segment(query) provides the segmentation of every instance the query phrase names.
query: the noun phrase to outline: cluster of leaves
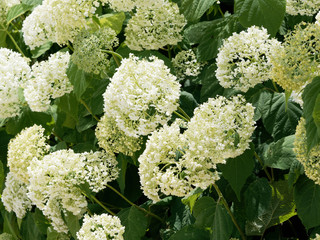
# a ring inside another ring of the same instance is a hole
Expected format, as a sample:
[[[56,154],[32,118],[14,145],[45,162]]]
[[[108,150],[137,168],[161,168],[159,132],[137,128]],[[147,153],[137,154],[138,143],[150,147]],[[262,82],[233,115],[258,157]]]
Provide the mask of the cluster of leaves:
[[[255,106],[256,128],[250,148],[237,158],[229,159],[225,165],[218,166],[223,175],[216,185],[223,191],[218,193],[214,188],[203,191],[197,189],[189,196],[182,199],[170,196],[153,205],[142,193],[138,173],[138,158],[142,150],[131,157],[121,154],[117,155],[120,171],[119,179],[110,184],[129,200],[159,216],[161,221],[130,205],[109,188],[94,196],[116,212],[125,228],[124,238],[130,240],[142,239],[187,240],[206,239],[220,240],[245,237],[239,233],[239,228],[248,239],[306,239],[320,232],[320,187],[303,175],[303,167],[297,160],[293,151],[293,144],[296,125],[302,115],[306,118],[307,142],[309,149],[320,143],[320,79],[316,78],[304,89],[303,96],[304,104],[303,109],[296,103],[288,99],[284,91],[270,81],[258,85],[245,94],[246,100]],[[218,95],[229,97],[238,93],[231,89],[225,89],[220,86],[215,76],[216,65],[215,59],[224,39],[253,25],[264,26],[272,36],[281,40],[286,33],[303,20],[313,22],[312,17],[290,16],[285,14],[286,0],[221,0],[219,5],[216,0],[175,0],[188,21],[182,42],[166,51],[132,51],[121,43],[116,52],[127,58],[131,52],[140,57],[154,55],[164,60],[174,73],[171,61],[172,57],[182,48],[194,47],[199,61],[207,63],[199,75],[183,83],[180,106],[190,117],[198,105]],[[2,191],[7,170],[6,163],[8,141],[26,127],[36,124],[42,125],[51,136],[50,141],[53,150],[72,148],[76,153],[99,149],[94,131],[98,121],[92,116],[103,116],[103,94],[117,66],[113,59],[105,77],[86,73],[71,62],[66,73],[74,87],[74,91],[55,100],[49,112],[40,113],[31,111],[28,107],[23,107],[21,115],[0,121],[0,186]],[[25,44],[20,30],[23,20],[42,0],[23,0],[21,4],[14,6],[7,15],[7,26],[0,25],[0,46],[22,51],[24,55],[36,61],[44,60],[51,54],[62,48],[50,42],[32,51]],[[36,208],[29,212],[24,219],[17,219],[14,213],[9,213],[1,205],[0,228],[4,233],[9,233],[16,239],[34,240],[39,239],[55,240],[60,237],[40,211]],[[100,18],[95,19],[95,23],[109,26],[119,33],[120,41],[124,39],[123,29],[130,16],[123,13],[115,13],[106,7],[99,9],[102,14]],[[70,237],[75,239],[81,223],[75,216],[66,214],[64,218],[70,231]],[[99,214],[105,211],[94,202],[89,202],[90,212]]]

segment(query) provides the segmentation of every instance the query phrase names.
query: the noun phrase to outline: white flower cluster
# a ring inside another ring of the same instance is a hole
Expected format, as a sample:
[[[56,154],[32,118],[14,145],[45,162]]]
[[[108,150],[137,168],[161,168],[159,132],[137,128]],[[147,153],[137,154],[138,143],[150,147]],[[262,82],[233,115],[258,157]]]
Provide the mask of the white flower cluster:
[[[291,15],[303,15],[312,16],[320,10],[320,2],[317,0],[286,0],[286,12]]]
[[[188,50],[179,52],[172,61],[174,67],[176,72],[177,77],[181,79],[185,78],[187,76],[195,76],[199,75],[202,67],[202,64],[198,62],[196,56],[193,51],[190,49]]]
[[[23,58],[20,54],[8,49],[4,48],[0,48],[0,118],[7,118],[17,116],[20,112],[20,108],[22,103],[19,94],[21,85],[29,78],[30,72],[30,68],[28,64],[29,61],[25,58]]]
[[[319,26],[320,28],[320,10],[316,16],[316,20],[315,24]]]
[[[138,7],[135,14],[129,21],[127,26],[125,30],[126,43],[130,49],[140,51],[144,49],[152,50],[151,49],[156,50],[168,44],[173,45],[177,44],[178,42],[182,40],[182,36],[180,33],[186,24],[186,21],[183,15],[179,13],[179,9],[177,4],[170,2],[166,0],[157,1],[149,7]]]
[[[223,42],[223,44],[220,48],[217,58],[217,65],[216,76],[221,86],[225,88],[232,88],[246,92],[250,88],[254,87],[255,85],[267,80],[270,78],[270,72],[272,65],[270,62],[271,49],[275,47],[280,46],[280,42],[274,39],[270,39],[266,29],[253,26],[239,33],[235,33]]]
[[[2,194],[1,199],[7,211],[10,212],[12,211],[15,212],[16,216],[21,219],[25,216],[27,211],[32,209],[31,208],[31,202],[27,195],[27,185],[23,182],[16,178],[12,172],[8,172],[5,183],[5,187]]]
[[[23,182],[27,184],[29,181],[28,168],[33,158],[41,159],[44,155],[48,153],[50,146],[46,142],[49,138],[43,135],[45,130],[42,126],[34,125],[32,127],[26,128],[19,133],[15,138],[11,139],[8,145],[8,152],[7,163],[10,169],[10,172],[15,175],[16,178]]]
[[[67,76],[66,71],[69,61],[71,55],[67,52],[58,52],[51,55],[47,61],[37,62],[32,66],[32,76],[27,82],[24,90],[24,94],[25,98],[29,105],[32,111],[43,112],[49,109],[51,100],[62,96],[66,93],[72,92],[73,87]]]
[[[297,160],[301,162],[304,167],[305,172],[306,176],[312,180],[317,184],[320,185],[320,145],[317,145],[312,148],[308,154],[307,141],[305,125],[305,119],[301,118],[298,125],[297,126],[295,136],[294,147],[294,151],[296,155]]]
[[[310,238],[310,240],[320,240],[320,235],[317,233],[314,238]]]
[[[99,74],[107,69],[109,65],[108,54],[102,50],[111,50],[119,44],[116,32],[112,29],[108,27],[104,27],[93,33],[88,30],[84,30],[79,33],[76,37],[74,43],[74,52],[71,57],[73,62],[81,69],[89,73]]]
[[[125,229],[125,227],[121,225],[120,219],[116,216],[111,216],[107,214],[103,214],[99,215],[95,215],[91,217],[87,215],[86,214],[83,221],[83,225],[77,233],[77,238],[80,240],[124,240],[123,236]]]
[[[10,8],[16,5],[20,4],[20,0],[1,0],[0,3],[0,23],[5,23],[6,25],[6,20],[7,14]]]
[[[68,229],[63,220],[61,212],[66,210],[79,217],[83,214],[87,205],[86,199],[78,186],[87,182],[92,190],[96,192],[104,188],[107,183],[117,178],[118,172],[115,167],[117,163],[114,155],[105,155],[101,152],[89,153],[75,153],[71,150],[60,150],[45,156],[40,160],[35,157],[28,168],[30,179],[28,196],[32,201],[52,222],[52,224],[56,231],[68,233]]]
[[[319,62],[320,54],[320,27],[314,24],[309,23],[309,24],[303,22],[296,26],[295,30],[287,34],[282,45],[274,49],[271,56],[272,69],[271,73],[272,79],[278,83],[283,89],[290,91],[296,91],[298,92],[315,77],[320,74]]]
[[[225,163],[227,158],[233,158],[242,154],[249,146],[251,136],[255,128],[253,119],[254,113],[254,109],[251,104],[245,102],[244,98],[239,95],[229,100],[223,97],[219,97],[215,99],[210,99],[205,103],[195,110],[195,114],[188,124],[188,128],[182,135],[180,132],[179,122],[173,123],[170,127],[166,125],[159,130],[152,133],[147,142],[145,151],[139,158],[139,172],[142,188],[146,196],[156,202],[160,200],[160,192],[166,195],[185,196],[189,194],[193,189],[198,188],[205,189],[219,179],[219,174],[216,170],[217,163]]]
[[[104,115],[100,120],[97,125],[95,132],[96,138],[97,136],[99,146],[107,152],[111,154],[116,153],[122,153],[129,156],[132,156],[134,152],[138,151],[141,148],[142,140],[141,138],[131,137],[127,135],[121,130],[117,126],[115,120],[111,117]]]
[[[135,8],[136,4],[136,0],[105,0],[109,5],[111,9],[115,10],[116,11],[123,11],[128,12]]]
[[[87,22],[86,17],[91,17],[100,5],[99,1],[95,0],[44,0],[41,5],[37,6],[29,16],[24,20],[22,30],[25,42],[31,49],[40,46],[49,41],[58,43],[59,44],[67,44],[69,40],[72,42],[74,38],[82,28],[87,27]]]
[[[137,138],[141,135],[147,135],[161,125],[165,124],[170,118],[172,113],[177,109],[180,92],[180,84],[176,81],[176,77],[172,75],[162,60],[155,57],[149,57],[150,61],[145,59],[140,60],[131,53],[129,59],[123,59],[121,65],[112,78],[104,94],[104,111],[107,116],[113,117],[118,128],[128,136]]]

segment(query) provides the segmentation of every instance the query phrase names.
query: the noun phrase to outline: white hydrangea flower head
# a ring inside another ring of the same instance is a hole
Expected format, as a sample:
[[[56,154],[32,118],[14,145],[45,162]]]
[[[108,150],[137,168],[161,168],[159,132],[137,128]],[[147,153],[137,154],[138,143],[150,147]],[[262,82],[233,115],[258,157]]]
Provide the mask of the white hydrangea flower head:
[[[115,11],[119,12],[122,11],[127,12],[132,11],[135,7],[144,8],[144,9],[149,8],[149,9],[158,4],[156,3],[159,2],[163,2],[163,0],[121,0],[103,0],[104,3],[108,3],[109,7]]]
[[[129,20],[128,24],[125,30],[126,41],[125,42],[131,50],[143,51],[143,49],[150,50],[156,50],[166,45],[175,45],[182,40],[182,35],[180,34],[182,30],[186,24],[186,21],[183,15],[179,13],[179,9],[177,4],[164,0],[160,0],[155,2],[152,7],[148,8],[142,8],[138,7],[136,12],[133,17]]]
[[[285,36],[284,43],[279,47],[274,49],[271,56],[272,69],[271,74],[272,79],[278,83],[283,88],[288,91],[300,91],[302,87],[312,81],[312,79],[320,74],[319,62],[320,54],[320,27],[314,24],[308,24],[303,22],[296,26],[295,30]]]
[[[106,115],[114,118],[118,128],[123,131],[126,135],[137,138],[141,135],[147,135],[159,126],[164,124],[170,119],[171,115],[178,107],[178,101],[180,94],[180,84],[176,81],[176,77],[170,73],[169,68],[165,65],[163,61],[153,56],[149,58],[150,61],[144,59],[140,60],[131,53],[129,58],[123,59],[121,65],[117,70],[113,77],[104,94],[104,111]]]
[[[254,114],[254,108],[251,104],[246,102],[243,96],[239,95],[231,98],[229,100],[222,96],[215,98],[216,99],[211,98],[205,103],[194,110],[194,115],[188,124],[188,128],[184,133],[189,142],[188,148],[186,151],[186,158],[195,159],[194,161],[206,166],[214,168],[217,163],[225,163],[225,160],[229,158],[234,158],[242,154],[249,146],[251,136],[255,128],[255,121],[253,120]]]
[[[305,125],[305,119],[301,118],[298,124],[296,129],[294,145],[294,149],[293,149],[296,155],[297,160],[301,162],[304,167],[305,173],[308,178],[312,180],[317,184],[320,185],[320,145],[317,145],[312,148],[308,154],[307,141]]]
[[[291,15],[301,15],[312,16],[317,13],[320,9],[320,2],[317,0],[286,0],[286,12]]]
[[[28,168],[33,158],[41,159],[43,156],[49,152],[50,146],[45,142],[48,140],[48,136],[45,136],[44,133],[45,129],[41,126],[37,125],[32,125],[34,126],[26,128],[19,133],[15,138],[11,139],[8,145],[8,151],[7,164],[10,169],[11,173],[15,175],[16,178],[23,182],[27,184],[29,181],[29,176],[27,168]]]
[[[258,84],[270,79],[270,71],[272,66],[270,60],[271,49],[281,44],[276,39],[269,39],[269,35],[265,28],[260,28],[256,26],[252,26],[245,31],[239,33],[235,33],[224,41],[222,46],[220,47],[217,59],[217,65],[216,76],[221,86],[225,88],[232,88],[246,92],[251,88]]]
[[[111,50],[119,44],[119,41],[117,37],[117,33],[112,29],[108,27],[104,27],[93,33],[88,30],[83,30],[76,36],[73,47],[74,47],[74,52],[71,58],[72,60],[79,68],[84,70],[85,72],[97,74],[97,75],[106,70],[110,64],[108,57],[109,55],[102,50]]]
[[[7,175],[5,183],[5,187],[2,194],[1,199],[7,211],[10,212],[12,211],[15,212],[16,216],[21,219],[26,215],[27,211],[31,210],[31,206],[32,204],[30,200],[27,195],[28,190],[27,189],[27,185],[23,182],[16,178],[13,173],[9,172]]]
[[[319,26],[320,28],[320,10],[316,16],[316,20],[315,24]]]
[[[107,214],[103,214],[99,215],[94,215],[91,217],[87,215],[86,214],[83,221],[83,225],[77,233],[77,238],[80,240],[124,240],[123,235],[125,231],[125,227],[123,226],[122,225],[120,219],[116,216],[111,216]]]
[[[29,61],[27,58],[23,58],[20,54],[8,49],[4,48],[0,48],[0,118],[6,118],[13,117],[19,115],[22,102],[19,96],[20,88],[23,83],[26,82],[29,77],[30,73]]]
[[[51,100],[62,96],[67,93],[71,92],[73,89],[73,87],[67,76],[66,72],[70,58],[70,54],[67,52],[58,52],[51,55],[47,61],[37,62],[32,66],[32,76],[27,82],[24,91],[24,96],[32,111],[41,112],[47,111],[49,109]]]
[[[172,61],[174,67],[176,71],[176,74],[179,79],[183,79],[187,76],[195,76],[199,75],[201,71],[202,65],[199,61],[198,63],[195,53],[190,49],[188,50],[184,50],[178,53]]]
[[[97,125],[95,132],[96,138],[97,136],[99,146],[103,149],[110,154],[118,153],[122,153],[129,156],[132,156],[134,152],[140,150],[142,143],[141,137],[135,138],[137,137],[131,137],[127,135],[121,130],[117,126],[115,120],[111,117],[104,115],[100,120]]]
[[[314,238],[310,238],[310,240],[320,240],[320,234],[317,233]]]
[[[20,0],[1,0],[0,3],[0,23],[5,23],[6,25],[6,20],[7,14],[10,8],[16,5],[20,4]]]
[[[87,152],[80,154],[85,157],[84,159],[84,168],[80,174],[77,178],[85,182],[89,183],[89,188],[94,192],[98,192],[106,187],[107,183],[117,179],[120,171],[117,166],[118,163],[114,154],[109,154],[103,151],[97,151],[95,152]]]
[[[142,189],[145,195],[154,202],[160,201],[160,193],[167,195],[172,195],[181,197],[189,194],[193,190],[198,187],[205,189],[219,179],[219,176],[217,172],[200,164],[190,163],[190,159],[185,159],[185,151],[188,147],[186,140],[180,132],[179,122],[175,122],[170,126],[166,125],[157,131],[154,131],[147,141],[146,148],[142,155],[138,158],[139,164],[139,172]],[[187,167],[193,165],[192,169]]]
[[[60,45],[64,45],[68,43],[68,41],[73,41],[74,37],[78,34],[80,30],[87,27],[87,17],[91,17],[100,5],[99,1],[95,0],[44,0],[41,5],[37,6],[29,16],[23,22],[22,30],[25,42],[31,49],[40,46],[49,41],[54,42]]]
[[[72,213],[73,215],[81,217],[87,206],[86,199],[77,185],[84,183],[76,177],[82,174],[84,168],[85,156],[75,153],[71,150],[61,150],[49,154],[43,157],[41,161],[35,157],[28,168],[28,172],[30,177],[30,182],[28,186],[28,196],[32,201],[43,213],[48,219],[52,221],[52,225],[57,232],[68,232],[68,228],[65,224],[62,217],[61,212],[66,210]]]

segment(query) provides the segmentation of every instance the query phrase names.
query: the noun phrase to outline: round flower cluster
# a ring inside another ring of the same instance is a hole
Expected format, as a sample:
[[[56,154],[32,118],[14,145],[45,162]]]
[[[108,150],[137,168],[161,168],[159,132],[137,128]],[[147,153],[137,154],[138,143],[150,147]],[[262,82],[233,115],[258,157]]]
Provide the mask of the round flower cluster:
[[[281,47],[275,48],[270,60],[273,66],[271,73],[272,79],[278,83],[283,89],[290,91],[294,90],[296,91],[300,91],[304,85],[308,84],[312,79],[320,74],[319,64],[320,54],[320,28],[314,24],[300,23],[293,32],[286,35],[284,42]]]
[[[86,214],[83,221],[83,225],[77,233],[77,238],[80,240],[89,240],[87,239],[94,240],[124,240],[123,235],[125,231],[125,227],[121,225],[120,219],[116,216],[111,216],[107,214],[103,214],[99,215],[95,215],[91,217],[87,215]]]
[[[177,109],[180,92],[180,84],[176,81],[176,77],[172,75],[162,60],[155,57],[149,57],[150,61],[145,59],[140,60],[131,53],[129,59],[123,59],[121,65],[112,78],[104,94],[104,111],[107,116],[113,116],[118,128],[124,132],[128,136],[137,138],[141,135],[147,135],[161,125],[165,124],[170,118],[172,113]]]
[[[180,33],[186,24],[186,21],[183,15],[179,13],[179,9],[176,3],[173,3],[166,0],[161,0],[156,2],[149,8],[138,8],[135,14],[129,21],[127,26],[125,30],[126,43],[130,49],[140,51],[144,49],[152,50],[151,49],[156,50],[168,44],[173,45],[177,44],[178,42],[182,40],[182,36]]]
[[[104,115],[100,120],[97,125],[95,132],[96,136],[98,140],[98,143],[101,148],[105,149],[105,151],[111,154],[116,153],[122,153],[129,156],[132,156],[134,152],[140,150],[142,142],[142,138],[131,137],[127,135],[121,130],[117,126],[115,120],[111,117]]]
[[[78,67],[86,72],[90,73],[99,74],[107,69],[109,65],[108,54],[102,50],[111,50],[119,44],[116,32],[112,29],[108,27],[100,28],[97,32],[92,33],[88,30],[84,30],[80,32],[75,39],[74,44],[74,52],[72,56],[72,60]]]
[[[297,160],[301,162],[304,167],[305,172],[306,176],[312,180],[317,184],[320,185],[320,145],[315,146],[311,149],[309,153],[308,154],[306,135],[305,123],[305,119],[301,118],[298,124],[296,129],[294,145],[294,149],[293,149],[296,155]]]
[[[0,118],[7,118],[16,116],[20,113],[20,109],[22,102],[19,96],[20,88],[23,83],[29,78],[30,72],[30,68],[28,64],[28,59],[24,58],[18,53],[14,52],[11,50],[4,48],[0,48]]]
[[[1,199],[7,211],[10,212],[12,211],[15,212],[16,216],[21,219],[25,216],[27,211],[32,209],[31,208],[31,202],[27,195],[27,188],[26,184],[15,177],[13,173],[9,172],[6,178],[5,185],[5,187],[2,194]]]
[[[26,128],[19,133],[15,138],[11,139],[8,145],[8,152],[7,163],[9,167],[12,174],[14,174],[17,179],[25,183],[29,183],[29,177],[27,168],[29,167],[30,163],[34,157],[41,159],[44,155],[48,153],[50,146],[46,142],[48,139],[48,137],[43,135],[45,130],[42,126],[34,125],[32,127]]]
[[[186,158],[185,152],[188,147],[188,143],[180,132],[179,122],[175,122],[170,126],[166,125],[158,131],[154,131],[147,141],[146,149],[139,158],[139,172],[142,188],[145,195],[154,202],[161,200],[159,194],[160,192],[166,195],[173,195],[181,197],[189,194],[194,189],[198,187],[205,189],[219,179],[218,173],[209,168],[204,167],[199,164],[191,169],[189,166],[194,164],[189,161],[193,160]]]
[[[156,0],[158,1],[150,0],[104,0],[104,2],[108,3],[111,9],[112,9],[115,11],[123,11],[128,12],[132,10],[136,7],[141,8],[145,8],[143,9],[149,8],[149,9],[158,4],[158,2],[162,1],[164,0]]]
[[[70,56],[69,52],[61,53],[63,52],[58,52],[51,55],[47,61],[37,62],[32,66],[32,76],[27,82],[24,90],[24,94],[25,98],[29,105],[32,111],[43,112],[49,109],[51,100],[62,96],[66,93],[72,92],[73,87],[67,76],[66,71],[69,62]]]
[[[202,65],[198,62],[196,56],[193,51],[190,49],[188,50],[179,52],[172,61],[178,78],[181,79],[185,78],[187,76],[196,76],[200,74],[201,69]]]
[[[0,3],[0,23],[2,23],[6,24],[6,17],[9,10],[9,9],[15,5],[16,5],[20,4],[20,0],[1,0]]]
[[[79,32],[83,28],[87,27],[87,22],[86,17],[92,16],[100,4],[97,0],[44,0],[41,5],[37,6],[29,16],[24,20],[22,30],[25,42],[31,49],[40,46],[49,41],[58,43],[59,44],[67,44],[69,40],[72,42],[74,38]]]
[[[320,10],[320,2],[317,0],[286,0],[286,12],[291,15],[303,15],[312,16]]]
[[[224,163],[227,158],[234,158],[242,154],[245,150],[249,148],[250,138],[255,128],[255,121],[253,120],[254,114],[254,108],[250,103],[246,103],[244,97],[240,95],[233,97],[229,100],[222,96],[212,99],[196,108],[193,116],[188,125],[188,129],[184,133],[189,143],[187,152],[188,158],[195,158],[195,161],[209,168],[214,166],[217,163]]]
[[[250,88],[254,87],[255,85],[267,80],[270,78],[270,71],[272,66],[269,58],[271,53],[271,49],[275,47],[280,46],[280,42],[274,39],[270,39],[266,29],[253,26],[239,33],[235,33],[223,42],[223,44],[220,48],[217,58],[217,65],[216,76],[221,86],[225,88],[232,88],[246,92]]]

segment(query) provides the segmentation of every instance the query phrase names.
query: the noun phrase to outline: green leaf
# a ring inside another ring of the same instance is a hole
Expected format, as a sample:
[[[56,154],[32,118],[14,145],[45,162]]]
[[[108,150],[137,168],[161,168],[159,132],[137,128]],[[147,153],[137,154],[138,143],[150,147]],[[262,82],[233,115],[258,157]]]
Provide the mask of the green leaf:
[[[230,238],[233,231],[233,226],[234,226],[230,216],[226,210],[222,205],[223,204],[217,204],[215,214],[214,221],[212,227],[212,232],[211,239],[214,240],[228,239]]]
[[[118,166],[119,170],[120,169],[118,178],[117,179],[118,184],[122,194],[124,194],[125,187],[126,173],[128,162],[127,157],[121,153],[117,156]]]
[[[121,13],[116,13],[106,14],[99,17],[100,22],[101,26],[106,26],[110,27],[114,30],[115,30],[118,35],[121,32],[123,23],[126,17],[125,16],[124,12],[119,12]]]
[[[195,203],[195,205],[193,209],[193,214],[196,220],[195,223],[196,226],[206,228],[211,228],[214,221],[215,214],[216,208],[216,203],[214,199],[206,196],[201,198]]]
[[[249,221],[253,220],[259,216],[261,216],[268,208],[272,198],[272,189],[269,184],[268,181],[264,178],[258,178],[248,186],[247,190],[244,193],[244,197],[246,214],[247,218]]]
[[[191,192],[181,200],[184,205],[187,205],[190,209],[191,213],[192,213],[194,206],[196,202],[199,197],[203,192],[203,190],[201,188],[197,188]]]
[[[320,93],[319,93],[316,99],[315,104],[312,115],[313,118],[316,126],[317,126],[318,132],[318,136],[320,136]]]
[[[7,34],[6,29],[2,28],[2,25],[0,25],[0,47],[3,48],[7,47],[6,38],[7,38]]]
[[[296,156],[293,150],[294,146],[293,144],[295,139],[295,135],[290,135],[270,144],[266,149],[263,155],[263,158],[265,165],[270,167],[284,170],[289,169],[294,161],[297,161]]]
[[[145,235],[146,230],[147,226],[147,220],[143,213],[135,207],[133,205],[132,207],[125,209],[122,210],[117,214],[121,221],[121,224],[126,227],[125,228],[124,239],[129,240],[134,240],[141,239],[141,237]]]
[[[0,193],[2,193],[4,185],[5,179],[4,166],[1,160],[0,162]]]
[[[71,93],[65,94],[65,95],[61,97],[56,99],[56,102],[55,102],[58,108],[58,110],[62,111],[68,115],[69,117],[73,119],[76,124],[78,122],[79,114],[79,103],[75,96],[75,95],[72,91]]]
[[[236,32],[238,22],[235,16],[231,15],[226,17],[211,21],[206,21],[202,22],[192,25],[185,30],[184,34],[190,43],[191,44],[199,44],[197,47],[197,52],[198,60],[202,61],[206,61],[214,58],[217,56],[219,47],[222,45],[224,39],[232,35],[233,32]]]
[[[261,118],[264,113],[268,112],[268,106],[266,103],[270,102],[272,98],[273,94],[271,92],[267,91],[262,91],[260,90],[252,96],[252,101],[251,99],[252,104],[255,108],[255,111],[254,120],[257,121]]]
[[[189,225],[184,227],[180,230],[174,234],[168,239],[171,240],[200,240],[198,239],[204,240],[208,240],[210,239],[209,232],[199,228],[193,225]]]
[[[296,203],[297,211],[298,215],[302,222],[304,226],[308,229],[320,225],[320,186],[316,184],[305,176],[300,176],[295,186],[294,191],[294,198]]]
[[[313,116],[314,112],[314,110],[319,108],[319,102],[317,102],[318,96],[320,93],[320,77],[315,77],[312,82],[306,86],[302,95],[303,101],[303,107],[304,111],[303,116],[305,118],[306,122],[306,128],[307,142],[308,150],[312,149],[312,148],[320,143],[320,129],[316,124],[315,120]]]
[[[240,193],[248,177],[251,175],[255,165],[254,158],[253,160],[254,151],[251,149],[247,149],[243,154],[235,158],[227,159],[227,163],[219,165],[219,168],[222,172],[223,177],[229,182],[232,188],[236,194],[238,199],[240,200]]]
[[[80,230],[80,226],[78,217],[74,215],[73,214],[73,213],[67,211],[67,212],[63,214],[63,217],[68,228],[73,238],[77,240],[77,236],[76,233]]]
[[[49,130],[52,128],[46,124],[50,122],[51,122],[52,119],[50,115],[45,113],[39,112],[32,112],[29,108],[25,108],[20,115],[10,119],[7,123],[6,126],[6,130],[8,134],[16,135],[18,133],[22,130],[27,127],[33,126],[35,124],[40,125],[46,129]]]
[[[35,239],[39,240],[46,239],[44,235],[40,232],[37,226],[34,221],[33,217],[33,213],[31,213],[29,212],[22,222],[21,229],[21,233],[23,237],[24,240],[35,240]]]
[[[252,221],[246,221],[246,234],[250,236],[253,235],[263,235],[266,229],[274,225],[282,223],[286,221],[293,216],[296,215],[295,208],[295,204],[293,198],[293,191],[289,189],[288,183],[285,181],[274,182],[271,186],[272,188],[272,198],[269,207],[261,214]]]
[[[35,224],[39,230],[42,234],[46,234],[48,230],[48,226],[49,227],[51,226],[49,222],[45,216],[43,215],[42,211],[37,208],[36,208],[34,213],[32,213],[33,219]]]
[[[295,129],[302,114],[302,110],[298,104],[290,100],[287,105],[287,111],[286,108],[285,93],[273,93],[270,97],[269,101],[265,103],[265,108],[263,109],[262,118],[263,123],[266,129],[272,136],[276,141],[286,136],[291,135],[295,133]]]
[[[279,29],[284,18],[285,13],[286,9],[286,0],[235,0],[235,12],[239,14],[239,20],[241,24],[245,27],[249,27],[254,25],[258,26],[262,26],[267,29],[271,36],[275,36],[275,35]]]
[[[45,240],[58,240],[66,238],[64,237],[66,236],[62,237],[63,235],[63,234],[58,232],[53,229],[53,227],[48,227],[47,232],[47,239]]]
[[[22,0],[22,3],[27,5],[31,5],[35,7],[36,6],[41,4],[43,0]]]
[[[201,18],[201,17],[213,4],[217,2],[217,0],[182,0],[181,3],[180,10],[181,12],[189,22],[193,22]]]
[[[19,229],[16,216],[15,217],[15,213],[12,212],[8,213],[7,211],[3,210],[1,210],[1,214],[3,218],[3,232],[9,233],[15,238],[13,239],[18,239],[19,233]]]
[[[50,49],[53,44],[52,42],[48,42],[46,43],[41,46],[37,47],[33,50],[31,50],[32,56],[32,58],[37,58],[44,54],[46,51]]]
[[[182,91],[180,95],[179,101],[180,105],[181,108],[186,112],[189,117],[192,117],[194,109],[198,106],[198,104],[193,95],[185,91]],[[181,114],[179,111],[178,112]]]
[[[7,24],[8,24],[12,21],[18,17],[22,15],[28,11],[29,11],[34,7],[31,5],[29,5],[21,3],[21,4],[16,5],[9,9],[9,10],[7,14]]]

